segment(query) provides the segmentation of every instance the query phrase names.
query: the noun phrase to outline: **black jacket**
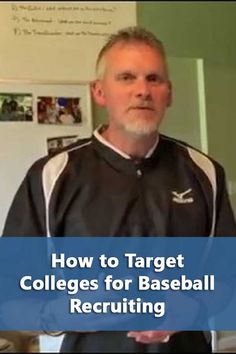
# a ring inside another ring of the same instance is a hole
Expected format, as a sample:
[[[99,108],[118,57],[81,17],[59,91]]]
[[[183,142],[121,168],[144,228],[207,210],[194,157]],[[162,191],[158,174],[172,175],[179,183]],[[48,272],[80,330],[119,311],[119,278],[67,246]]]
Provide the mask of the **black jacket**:
[[[40,159],[30,168],[15,197],[7,217],[3,235],[40,236],[184,236],[228,236],[235,235],[235,222],[226,190],[224,172],[220,165],[200,152],[181,142],[161,136],[158,145],[150,157],[138,162],[125,158],[102,142],[100,135],[96,132],[90,140],[80,142],[58,154]]]
[[[39,160],[30,168],[15,197],[7,217],[3,235],[8,236],[125,236],[231,236],[236,235],[236,226],[226,190],[224,172],[220,165],[202,153],[182,142],[161,135],[158,143],[151,156],[139,161],[126,158],[103,140],[99,133],[95,132],[92,138],[78,142],[56,154]],[[156,345],[144,345],[135,343],[132,339],[127,338],[125,332],[98,332],[94,333],[67,333],[61,351],[74,352],[203,352],[210,351],[210,345],[203,332],[181,332],[173,335],[168,343]]]

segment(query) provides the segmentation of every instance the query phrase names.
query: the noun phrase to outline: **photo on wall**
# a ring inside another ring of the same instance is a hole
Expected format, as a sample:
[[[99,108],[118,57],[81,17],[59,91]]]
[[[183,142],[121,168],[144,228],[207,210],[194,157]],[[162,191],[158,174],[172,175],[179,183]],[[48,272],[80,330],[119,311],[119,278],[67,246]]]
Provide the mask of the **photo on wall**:
[[[4,93],[0,92],[0,122],[19,122],[28,121],[32,122],[33,120],[33,101],[32,94],[20,93]]]
[[[47,152],[49,155],[54,153],[58,151],[63,148],[72,144],[78,140],[78,136],[77,135],[73,135],[71,136],[64,136],[49,138],[47,140]]]
[[[44,96],[38,96],[37,99],[37,115],[38,123],[43,124],[71,125],[78,124],[82,123],[82,120],[81,97],[66,97]]]
[[[55,128],[61,132],[54,134],[60,136],[69,135],[90,136],[93,129],[92,114],[92,106],[91,97],[90,82],[84,81],[77,81],[79,82],[58,83],[43,83],[33,86],[34,100],[34,122],[41,127],[44,126],[43,130],[50,128],[51,130]]]

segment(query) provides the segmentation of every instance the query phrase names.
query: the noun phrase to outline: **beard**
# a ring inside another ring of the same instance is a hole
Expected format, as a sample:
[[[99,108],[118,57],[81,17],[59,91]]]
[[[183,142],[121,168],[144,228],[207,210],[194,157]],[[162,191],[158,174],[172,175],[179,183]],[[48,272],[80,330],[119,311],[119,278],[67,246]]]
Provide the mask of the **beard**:
[[[127,120],[123,122],[123,129],[128,133],[139,135],[149,135],[157,131],[159,126],[160,121],[161,120],[156,117],[138,117],[138,116],[133,119]]]

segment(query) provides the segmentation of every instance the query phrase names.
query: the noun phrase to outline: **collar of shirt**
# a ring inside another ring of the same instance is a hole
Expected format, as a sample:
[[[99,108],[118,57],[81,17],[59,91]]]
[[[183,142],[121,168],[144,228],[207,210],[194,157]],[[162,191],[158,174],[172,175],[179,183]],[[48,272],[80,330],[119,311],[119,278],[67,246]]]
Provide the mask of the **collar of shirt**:
[[[96,138],[98,140],[104,145],[108,147],[117,153],[121,156],[126,159],[131,159],[131,157],[127,154],[116,147],[105,139],[104,138],[100,133],[103,128],[104,130],[104,126],[102,125],[95,130],[93,134]],[[146,159],[151,157],[157,146],[159,141],[159,136],[158,136],[154,144],[149,150],[145,156],[144,158]]]

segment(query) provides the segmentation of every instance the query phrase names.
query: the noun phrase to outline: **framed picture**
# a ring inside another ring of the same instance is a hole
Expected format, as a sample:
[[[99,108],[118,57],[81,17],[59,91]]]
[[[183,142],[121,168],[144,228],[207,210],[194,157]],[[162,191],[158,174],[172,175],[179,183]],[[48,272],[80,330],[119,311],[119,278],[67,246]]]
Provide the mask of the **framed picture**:
[[[65,97],[43,96],[38,96],[37,99],[37,115],[38,123],[43,124],[49,124],[70,125],[82,123],[83,118],[81,106],[81,96],[75,97]]]
[[[48,154],[52,154],[61,149],[72,144],[76,141],[78,140],[78,136],[74,135],[72,136],[64,136],[49,138],[47,140],[47,150]]]
[[[33,101],[32,94],[28,93],[10,92],[3,92],[2,93],[0,89],[0,122],[10,122],[33,121]]]
[[[88,83],[80,83],[76,85],[60,85],[52,87],[43,87],[41,86],[36,99],[37,99],[36,111],[37,121],[40,124],[52,124],[61,126],[65,126],[82,125],[92,121],[91,112],[91,107],[90,88]]]

